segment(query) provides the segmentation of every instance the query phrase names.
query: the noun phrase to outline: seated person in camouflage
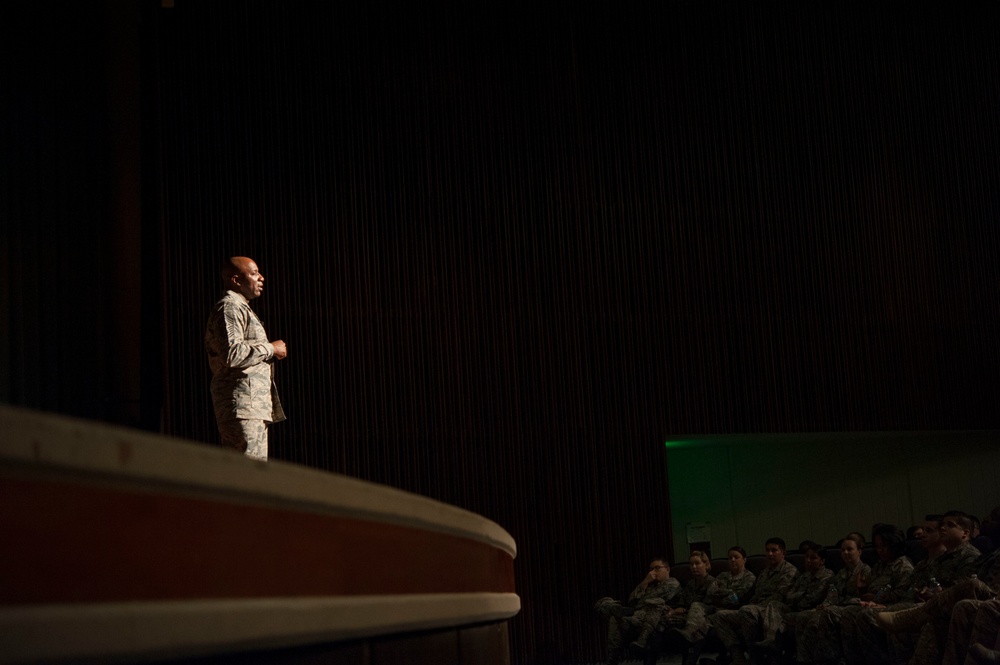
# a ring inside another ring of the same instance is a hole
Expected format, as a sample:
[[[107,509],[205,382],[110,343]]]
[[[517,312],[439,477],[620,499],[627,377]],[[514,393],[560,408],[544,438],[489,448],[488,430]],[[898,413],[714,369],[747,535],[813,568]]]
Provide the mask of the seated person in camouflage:
[[[888,637],[875,623],[875,617],[882,609],[874,605],[861,614],[854,616],[855,621],[842,624],[845,653],[861,654],[858,663],[882,663],[891,661],[895,653],[905,654],[912,653],[917,637],[915,633],[911,635],[902,633]],[[888,605],[887,610],[896,611],[914,606],[930,595],[929,585],[935,574],[935,562],[947,550],[940,539],[940,527],[943,515],[931,514],[926,516],[921,526],[923,533],[921,544],[928,556],[919,562],[911,572],[909,586],[896,594],[896,600]]]
[[[616,601],[609,597],[600,599],[595,605],[595,609],[599,614],[608,618],[608,665],[615,665],[624,657],[623,646],[626,642],[639,638],[645,633],[647,637],[654,631],[659,624],[668,603],[676,597],[681,589],[679,581],[670,577],[670,567],[666,558],[658,558],[651,561],[647,574],[631,593],[624,603]]]
[[[791,634],[798,619],[803,613],[813,609],[826,598],[830,580],[833,575],[832,571],[825,567],[826,549],[813,541],[805,540],[799,546],[799,551],[804,554],[804,572],[796,576],[783,599],[768,601],[758,629],[763,637],[755,646],[761,649],[770,650],[779,648],[778,639],[779,634]],[[748,634],[744,636],[749,644],[753,639],[753,635]]]
[[[938,558],[934,570],[937,581],[943,590],[929,596],[925,602],[905,610],[881,612],[876,617],[879,627],[893,634],[889,644],[895,659],[916,663],[939,662],[947,636],[948,622],[954,607],[962,600],[980,601],[992,597],[996,590],[988,584],[1000,584],[993,579],[996,574],[996,561],[992,556],[980,557],[977,550],[968,543],[972,530],[972,521],[963,513],[952,511],[945,515],[940,528],[941,540],[947,551]],[[970,561],[973,552],[977,556]],[[899,634],[909,635],[900,638]],[[980,579],[980,573],[986,576]]]
[[[746,602],[756,580],[756,576],[745,568],[747,554],[741,546],[732,546],[728,552],[728,570],[719,574],[709,586],[704,599],[693,601],[683,617],[683,624],[670,631],[669,638],[676,649],[684,653],[684,663],[696,662],[704,644],[704,640],[710,629],[709,617],[721,609],[736,609]]]
[[[689,634],[704,629],[705,621],[706,597],[716,579],[710,574],[711,564],[709,556],[703,551],[692,551],[689,560],[691,578],[684,587],[680,594],[671,601],[665,611],[659,629],[662,630],[670,626],[675,627],[670,632],[675,639],[678,634]],[[640,651],[644,650],[647,644],[641,635],[631,646]],[[686,649],[686,642],[694,640],[687,638],[683,640],[673,640],[681,650]],[[687,628],[690,623],[691,629]]]
[[[733,546],[728,551],[727,555],[729,566],[728,570],[717,575],[715,582],[710,589],[705,604],[711,606],[710,615],[717,609],[735,609],[746,603],[756,582],[756,576],[745,568],[747,556],[746,550],[739,546]]]
[[[921,545],[927,553],[927,557],[918,563],[913,569],[909,588],[902,592],[898,601],[888,608],[893,610],[904,609],[924,600],[929,596],[929,584],[931,579],[935,577],[935,567],[937,559],[947,551],[940,537],[940,527],[944,517],[937,514],[926,515],[923,525],[923,535],[921,539]]]
[[[848,534],[841,542],[841,556],[845,567],[832,577],[826,597],[817,608],[803,614],[796,626],[796,658],[799,663],[837,663],[842,657],[842,643],[840,625],[847,604],[853,599],[857,599],[867,592],[871,577],[871,568],[861,561],[861,550],[864,540],[855,534]]]
[[[758,627],[770,601],[783,599],[798,572],[794,565],[785,560],[786,545],[782,538],[772,537],[765,542],[765,555],[768,561],[768,565],[757,578],[748,604],[737,610],[721,610],[712,616],[709,621],[730,657],[733,665],[746,665],[747,635],[754,635],[751,644],[759,640]]]
[[[956,604],[950,620],[948,634],[943,656],[942,665],[973,665],[1000,662],[1000,598],[985,601],[975,600],[963,600]]]
[[[845,659],[852,663],[872,662],[879,663],[889,659],[888,646],[883,633],[876,628],[875,617],[879,611],[900,600],[911,585],[913,565],[905,555],[906,538],[901,529],[889,524],[877,524],[873,529],[872,539],[879,559],[872,571],[869,590],[858,598],[849,600],[841,617],[841,629],[842,647]]]

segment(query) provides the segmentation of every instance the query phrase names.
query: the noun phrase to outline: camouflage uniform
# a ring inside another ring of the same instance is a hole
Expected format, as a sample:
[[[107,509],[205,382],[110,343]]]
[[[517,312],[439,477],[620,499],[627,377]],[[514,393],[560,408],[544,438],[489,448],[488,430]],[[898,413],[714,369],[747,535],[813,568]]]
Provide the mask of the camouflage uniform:
[[[912,662],[915,657],[918,661],[938,658],[942,642],[937,637],[941,630],[932,626],[927,626],[915,632],[893,633],[889,635],[889,649],[896,661],[902,663]],[[976,572],[976,562],[980,551],[968,543],[963,543],[957,547],[937,557],[927,570],[928,575],[937,579],[942,587],[950,587],[960,580],[968,577]],[[898,607],[894,606],[888,609],[895,611]]]
[[[749,603],[738,610],[721,610],[710,618],[710,623],[716,630],[716,634],[735,662],[743,661],[743,653],[747,645],[758,640],[761,626],[767,606],[771,601],[783,599],[798,573],[797,567],[787,561],[783,561],[775,567],[766,569],[758,576],[754,591]]]
[[[686,621],[683,629],[685,637],[694,643],[704,638],[711,627],[710,618],[721,608],[737,608],[747,599],[756,581],[756,575],[745,569],[738,575],[734,576],[731,572],[727,571],[720,574],[709,587],[704,601],[694,601],[686,614]],[[736,600],[732,599],[735,594]]]
[[[975,643],[983,644],[989,648],[995,648],[1000,628],[1000,598],[988,601],[970,600],[962,600],[954,606],[948,630],[947,642],[944,651],[943,665],[964,665],[967,661],[968,648]]]
[[[756,582],[756,576],[751,572],[745,569],[738,576],[734,576],[731,572],[727,571],[718,575],[714,584],[708,592],[707,603],[717,608],[733,609],[746,602]],[[735,594],[737,598],[734,602],[731,597]]]
[[[845,608],[841,624],[842,647],[845,659],[850,663],[881,663],[889,660],[890,656],[885,633],[877,626],[875,618],[877,614],[905,597],[910,590],[915,568],[907,557],[901,556],[890,562],[879,561],[873,569],[869,590],[876,595],[875,601],[881,607],[863,607],[850,602]]]
[[[853,599],[859,598],[867,587],[867,581],[871,579],[871,567],[860,561],[854,568],[840,570],[831,580],[827,595],[822,605],[801,615],[796,623],[796,654],[799,662],[811,662],[820,663],[837,662],[842,657],[840,625],[848,603]]]
[[[681,591],[680,595],[675,597],[671,603],[672,607],[682,607],[689,608],[693,603],[705,601],[716,580],[713,576],[707,575],[701,578],[692,577],[687,583]]]
[[[688,610],[683,614],[671,616],[667,623],[681,629],[683,635],[688,641],[693,642],[703,638],[707,632],[707,622],[705,618],[705,613],[708,608],[705,603],[708,594],[715,584],[716,580],[713,576],[707,575],[702,578],[693,578],[688,581],[678,598],[675,598],[675,607],[683,607]]]
[[[634,608],[630,616],[610,616],[608,630],[608,663],[618,662],[623,644],[639,636],[644,629],[651,632],[658,626],[663,616],[664,608],[680,593],[680,584],[677,579],[669,578],[663,581],[654,581],[644,587],[642,584],[637,585],[623,605]],[[612,604],[623,604],[612,601]]]
[[[798,613],[815,608],[827,595],[830,579],[833,575],[832,571],[825,567],[818,571],[801,573],[794,580],[783,600],[772,600],[767,603],[762,621],[764,639],[771,640],[776,639],[778,633],[784,631],[787,617],[797,615],[790,620],[793,626]]]
[[[267,460],[267,436],[266,425],[284,420],[285,416],[273,382],[273,366],[274,347],[268,340],[264,328],[242,294],[229,290],[215,305],[209,317],[205,333],[205,346],[212,374],[211,391],[217,422],[224,445],[236,448],[250,456]]]
[[[958,610],[953,616],[953,608],[957,608],[959,604],[968,603],[962,607],[967,611],[971,605],[967,601],[981,602],[992,599],[1000,586],[1000,563],[1000,555],[994,552],[978,557],[974,563],[976,579],[964,578],[919,606],[922,619],[925,623],[920,629],[910,662],[914,665],[939,664],[949,636],[949,620],[955,621],[954,616],[958,616]]]

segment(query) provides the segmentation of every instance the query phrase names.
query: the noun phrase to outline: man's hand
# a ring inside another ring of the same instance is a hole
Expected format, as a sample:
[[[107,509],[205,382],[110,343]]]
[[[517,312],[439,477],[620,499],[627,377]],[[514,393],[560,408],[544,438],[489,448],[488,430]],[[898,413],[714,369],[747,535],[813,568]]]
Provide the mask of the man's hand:
[[[272,346],[274,347],[274,358],[281,360],[285,358],[287,354],[286,344],[281,340],[277,340],[272,342]]]

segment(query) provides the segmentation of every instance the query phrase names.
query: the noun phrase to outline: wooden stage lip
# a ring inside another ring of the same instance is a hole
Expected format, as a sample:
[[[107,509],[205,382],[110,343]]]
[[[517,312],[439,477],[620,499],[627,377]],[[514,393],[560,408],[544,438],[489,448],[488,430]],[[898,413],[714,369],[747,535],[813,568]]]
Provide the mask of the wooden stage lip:
[[[506,620],[521,609],[514,587],[515,542],[501,527],[479,515],[411,493],[282,462],[258,462],[220,448],[122,428],[0,405],[0,530],[7,545],[0,553],[0,662],[23,662],[102,657],[137,659],[192,656],[226,651],[294,646]]]

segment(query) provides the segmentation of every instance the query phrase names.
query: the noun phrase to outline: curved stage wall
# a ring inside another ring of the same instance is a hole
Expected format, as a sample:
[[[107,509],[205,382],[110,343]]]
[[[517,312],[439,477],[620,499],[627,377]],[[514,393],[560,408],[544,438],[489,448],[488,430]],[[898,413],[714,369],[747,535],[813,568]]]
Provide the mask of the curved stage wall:
[[[473,513],[402,491],[281,462],[258,462],[222,449],[111,426],[0,406],[0,529],[5,545],[0,552],[0,662],[180,660],[227,654],[241,662],[297,662],[322,656],[325,663],[509,663],[506,621],[521,609],[513,578],[514,541],[501,527]]]

